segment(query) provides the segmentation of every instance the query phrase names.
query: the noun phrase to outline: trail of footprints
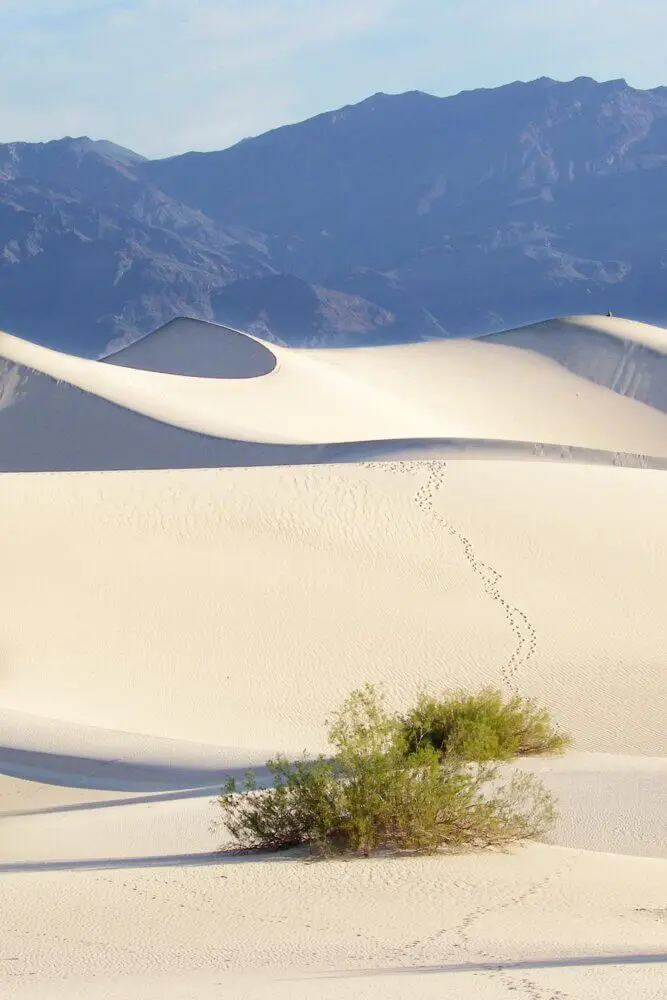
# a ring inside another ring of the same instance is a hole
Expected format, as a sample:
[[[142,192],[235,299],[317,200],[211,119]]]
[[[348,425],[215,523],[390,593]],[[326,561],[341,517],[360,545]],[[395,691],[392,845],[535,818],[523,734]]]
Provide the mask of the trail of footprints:
[[[469,538],[448,521],[446,517],[434,509],[434,497],[444,482],[446,470],[446,463],[439,461],[425,463],[428,471],[427,479],[414,496],[414,500],[421,511],[430,517],[459,542],[472,569],[481,578],[485,593],[501,605],[505,617],[517,643],[515,650],[509,660],[500,671],[503,683],[508,689],[516,689],[516,681],[519,670],[525,667],[536,651],[537,641],[536,631],[524,612],[509,602],[502,594],[499,586],[503,576],[493,567],[479,559]]]
[[[490,953],[482,949],[476,948],[475,953],[481,961],[497,965],[496,969],[481,973],[498,979],[509,993],[517,993],[526,997],[530,1000],[570,1000],[570,995],[562,991],[542,987],[528,976],[521,976],[515,971],[503,968],[503,963]],[[571,867],[571,862],[567,862],[556,871],[535,883],[522,893],[509,899],[499,906],[481,907],[468,915],[456,929],[458,941],[455,947],[471,950],[469,930],[482,917],[493,912],[497,913],[519,906],[532,897],[541,893],[551,884],[560,879]]]
[[[525,613],[506,599],[500,589],[503,574],[478,558],[471,540],[454,526],[448,519],[434,508],[434,499],[445,480],[447,464],[442,459],[423,462],[404,460],[390,462],[373,461],[361,463],[363,467],[380,469],[400,475],[418,475],[426,468],[427,478],[414,495],[414,500],[420,510],[434,521],[459,543],[472,569],[481,580],[485,593],[500,604],[510,629],[516,641],[516,646],[509,660],[501,669],[501,679],[504,686],[513,692],[517,687],[517,677],[520,670],[526,667],[537,649],[537,632]]]
[[[427,463],[427,479],[415,494],[414,500],[421,511],[429,516],[459,542],[472,569],[481,578],[485,593],[502,606],[505,617],[517,643],[515,650],[501,672],[502,680],[506,687],[515,690],[517,675],[520,669],[525,667],[536,651],[537,639],[536,630],[524,612],[509,602],[502,594],[499,586],[502,580],[500,572],[478,558],[471,540],[460,531],[443,515],[434,509],[434,497],[445,481],[446,463],[435,461]],[[567,994],[560,991],[546,991],[527,976],[519,978],[516,974],[502,968],[502,963],[498,963],[499,967],[494,974],[508,992],[521,994],[531,1000],[567,1000]],[[468,915],[457,929],[459,948],[469,946],[468,932],[471,926],[494,907],[487,909],[481,908]],[[552,881],[562,875],[560,871],[541,881],[519,896],[508,901],[501,909],[521,904],[524,900],[541,891]],[[496,959],[487,952],[477,951],[480,958],[490,962]]]
[[[527,665],[537,648],[537,633],[526,614],[503,597],[499,586],[502,580],[500,572],[478,558],[471,540],[460,531],[443,515],[434,509],[434,498],[445,481],[446,465],[445,461],[429,461],[418,466],[404,462],[384,463],[384,468],[396,473],[415,472],[426,467],[427,477],[414,496],[414,500],[420,510],[432,519],[458,541],[473,571],[481,578],[485,593],[501,605],[506,619],[517,643],[515,650],[501,672],[503,685],[515,691],[518,671]],[[502,962],[498,962],[498,968],[481,974],[495,976],[507,992],[522,995],[530,1000],[568,1000],[568,994],[558,991],[546,990],[529,978],[503,968]],[[457,948],[470,951],[469,929],[482,917],[499,907],[475,908],[454,930]],[[503,910],[521,904],[530,897],[542,891],[553,881],[561,877],[569,866],[565,865],[561,869],[530,887],[527,891],[506,901],[499,909]],[[444,933],[453,933],[450,929],[425,940],[418,939],[411,944],[422,948]],[[490,953],[476,949],[479,959],[495,964],[496,959]],[[376,463],[364,463],[369,467]]]
[[[476,963],[486,964],[489,968],[481,968],[476,974],[483,977],[490,977],[498,981],[508,993],[526,997],[530,1000],[571,1000],[571,995],[562,991],[543,987],[517,970],[512,970],[510,961],[507,968],[501,959],[472,942],[470,930],[479,920],[488,915],[502,913],[522,904],[543,891],[571,870],[573,862],[569,861],[550,874],[536,882],[521,893],[511,896],[501,903],[477,907],[464,917],[457,926],[445,928],[425,938],[419,938],[409,943],[399,956],[401,960],[407,959],[406,950],[410,952],[410,958],[413,962],[433,953],[433,948],[440,939],[450,939],[450,947],[453,951],[444,962],[443,969],[447,967],[447,961],[457,961],[458,954],[463,953],[459,959],[462,963],[469,962],[473,967]],[[421,953],[416,959],[415,952],[417,947]]]

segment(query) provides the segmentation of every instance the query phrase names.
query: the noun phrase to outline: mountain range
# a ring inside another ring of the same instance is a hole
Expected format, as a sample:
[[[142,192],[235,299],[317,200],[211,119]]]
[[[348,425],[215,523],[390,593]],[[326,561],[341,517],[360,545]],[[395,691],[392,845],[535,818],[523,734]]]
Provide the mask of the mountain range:
[[[637,91],[622,80],[600,83],[586,77],[565,83],[543,79],[443,98],[417,92],[395,95],[377,94],[360,103],[245,140],[228,149],[152,160],[106,141],[69,137],[49,142],[0,144],[0,327],[36,342],[95,357],[135,340],[179,315],[215,320],[291,346],[391,342],[494,331],[554,315],[610,311],[657,324],[667,321],[667,87]]]

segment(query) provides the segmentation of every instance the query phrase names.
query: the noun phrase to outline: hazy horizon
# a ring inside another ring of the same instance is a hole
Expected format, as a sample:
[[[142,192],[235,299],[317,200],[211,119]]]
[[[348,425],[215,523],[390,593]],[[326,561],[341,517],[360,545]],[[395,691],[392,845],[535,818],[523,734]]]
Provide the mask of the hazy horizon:
[[[267,0],[189,0],[49,0],[0,0],[0,24],[4,45],[5,75],[12,83],[12,101],[0,109],[1,141],[46,141],[67,135],[105,138],[154,159],[186,151],[227,148],[242,139],[360,101],[378,92],[399,93],[416,90],[440,96],[544,77],[567,81],[584,75],[598,80],[625,79],[638,90],[667,84],[661,40],[667,27],[667,8],[656,0],[646,0],[636,7],[627,0],[545,1],[517,0],[500,9],[489,0],[363,0],[293,0],[287,9]]]
[[[510,80],[492,87],[467,88],[449,94],[438,94],[413,88],[405,91],[375,91],[351,103],[324,108],[306,117],[270,125],[261,132],[241,137],[228,144],[208,150],[184,149],[160,156],[151,157],[141,149],[127,146],[116,140],[114,136],[100,134],[82,133],[77,135],[67,134],[55,135],[35,140],[20,138],[7,140],[0,135],[0,144],[9,144],[27,142],[43,143],[56,142],[70,139],[75,141],[85,139],[95,142],[104,142],[117,146],[146,159],[165,159],[181,155],[187,152],[208,152],[225,150],[239,143],[263,134],[301,123],[318,116],[334,113],[347,107],[355,106],[380,95],[391,97],[398,97],[417,93],[440,99],[446,99],[475,90],[496,90],[517,84],[531,85],[541,79],[547,79],[556,84],[571,84],[577,79],[592,79],[595,83],[604,84],[621,81],[634,90],[655,90],[667,85],[658,84],[654,87],[646,88],[636,87],[623,77],[597,79],[584,74],[568,79],[558,79],[551,77],[536,77],[529,80]]]

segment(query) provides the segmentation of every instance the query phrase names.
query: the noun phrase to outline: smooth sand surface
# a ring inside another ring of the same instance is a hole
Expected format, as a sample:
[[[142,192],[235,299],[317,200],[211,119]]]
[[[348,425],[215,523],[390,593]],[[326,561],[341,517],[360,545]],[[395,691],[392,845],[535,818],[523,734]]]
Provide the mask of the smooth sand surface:
[[[469,342],[341,351],[285,351],[205,323],[178,322],[101,363],[70,358],[3,335],[0,415],[0,593],[0,994],[4,998],[155,1000],[306,998],[605,1000],[664,997],[667,978],[667,494],[666,331],[618,320],[582,316]],[[214,799],[225,774],[259,767],[273,751],[326,750],[325,716],[365,680],[382,684],[392,705],[402,706],[421,688],[490,684],[540,697],[576,740],[565,757],[525,761],[559,797],[560,817],[548,844],[457,857],[393,858],[312,863],[297,855],[238,857],[215,852],[225,840]],[[97,445],[109,467],[93,471]]]
[[[465,450],[465,442],[482,442],[486,450],[537,452],[544,446],[594,451],[645,456],[664,464],[667,454],[667,330],[592,316],[537,325],[492,338],[441,341],[385,347],[330,350],[294,350],[268,345],[235,331],[196,321],[179,321],[101,362],[67,355],[0,333],[0,469],[7,471],[47,471],[290,464],[376,457],[422,443],[421,454]],[[215,378],[179,373],[209,369]]]

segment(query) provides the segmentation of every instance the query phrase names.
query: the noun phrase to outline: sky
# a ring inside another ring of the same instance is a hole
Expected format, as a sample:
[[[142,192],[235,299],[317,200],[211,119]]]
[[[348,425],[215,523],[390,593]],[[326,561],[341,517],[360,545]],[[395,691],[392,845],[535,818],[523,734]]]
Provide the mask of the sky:
[[[152,158],[193,150],[222,149],[240,139],[358,101],[380,91],[393,93],[416,89],[439,95],[547,76],[564,80],[586,75],[600,80],[624,78],[638,89],[667,84],[667,0],[441,0],[0,0],[0,63],[5,95],[0,108],[0,142],[45,140],[70,135],[109,139]]]

